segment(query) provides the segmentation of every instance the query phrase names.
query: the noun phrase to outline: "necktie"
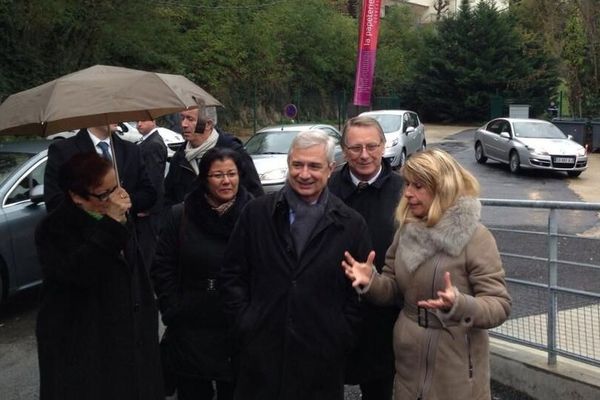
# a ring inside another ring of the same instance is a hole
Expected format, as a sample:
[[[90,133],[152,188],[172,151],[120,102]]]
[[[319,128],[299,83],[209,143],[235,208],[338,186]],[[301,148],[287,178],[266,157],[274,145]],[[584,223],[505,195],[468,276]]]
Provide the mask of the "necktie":
[[[107,160],[112,162],[112,158],[109,151],[109,144],[105,142],[100,142],[96,145],[101,148],[102,153],[102,157],[106,159]]]
[[[365,181],[362,181],[358,183],[357,188],[358,191],[361,191],[365,189],[369,186],[369,183]]]

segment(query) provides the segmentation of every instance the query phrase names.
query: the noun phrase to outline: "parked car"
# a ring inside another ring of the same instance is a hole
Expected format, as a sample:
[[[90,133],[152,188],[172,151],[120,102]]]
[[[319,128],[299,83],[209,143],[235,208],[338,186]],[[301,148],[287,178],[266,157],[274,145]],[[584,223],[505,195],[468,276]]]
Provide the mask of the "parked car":
[[[479,164],[484,164],[488,158],[504,163],[508,163],[511,173],[518,173],[521,168],[529,168],[564,171],[571,177],[578,177],[587,167],[587,153],[584,147],[572,140],[572,136],[567,136],[557,127],[548,121],[533,119],[499,118],[490,121],[476,131],[474,140],[475,158]]]
[[[381,126],[386,137],[386,144],[384,153],[384,157],[390,161],[393,168],[400,168],[411,154],[426,149],[426,144],[425,129],[416,112],[405,110],[380,110],[361,113],[360,116],[367,116],[376,119]]]
[[[282,188],[286,180],[288,169],[287,158],[287,154],[292,141],[299,132],[307,130],[319,129],[324,131],[335,140],[337,144],[335,150],[336,169],[341,168],[345,163],[344,156],[340,144],[341,136],[338,130],[331,125],[319,124],[291,124],[289,125],[280,125],[267,127],[262,129],[257,132],[246,142],[245,147],[246,150],[252,158],[259,176],[265,192],[269,192],[276,191]]]
[[[41,272],[34,241],[34,231],[39,221],[47,214],[43,201],[43,193],[44,173],[46,164],[49,141],[42,140],[35,141],[0,143],[0,238],[0,303],[10,296],[24,289],[37,285],[41,283]]]

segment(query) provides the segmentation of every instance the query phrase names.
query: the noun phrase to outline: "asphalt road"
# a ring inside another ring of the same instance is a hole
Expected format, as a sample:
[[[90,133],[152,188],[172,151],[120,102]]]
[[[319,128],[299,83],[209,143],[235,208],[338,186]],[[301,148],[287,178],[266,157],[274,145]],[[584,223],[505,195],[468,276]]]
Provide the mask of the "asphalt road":
[[[12,299],[10,303],[0,309],[0,400],[26,400],[37,399],[38,383],[37,359],[34,329],[39,295],[39,290],[31,290]],[[559,200],[568,201],[580,201],[579,197],[568,188],[566,175],[555,173],[526,172],[518,176],[511,175],[507,166],[491,162],[482,166],[475,162],[471,143],[473,131],[469,130],[449,137],[431,146],[442,148],[454,155],[460,162],[478,178],[481,184],[483,198]],[[482,218],[485,224],[491,227],[545,231],[548,211],[484,207]],[[545,256],[545,238],[519,234],[512,232],[494,232],[500,250]],[[559,258],[577,260],[598,264],[596,248],[587,239],[563,238],[560,242]],[[564,268],[559,271],[559,278],[563,286],[600,292],[600,271],[593,275],[589,271],[573,268]],[[598,225],[598,218],[595,212],[571,212],[561,212],[559,220],[560,231],[574,234],[583,232]],[[504,261],[508,276],[544,282],[547,276],[544,263]],[[493,400],[530,400],[528,396],[493,382]],[[522,315],[538,312],[536,307],[529,305],[528,293],[513,293],[515,314]],[[347,387],[346,400],[356,400],[361,398],[356,387]]]

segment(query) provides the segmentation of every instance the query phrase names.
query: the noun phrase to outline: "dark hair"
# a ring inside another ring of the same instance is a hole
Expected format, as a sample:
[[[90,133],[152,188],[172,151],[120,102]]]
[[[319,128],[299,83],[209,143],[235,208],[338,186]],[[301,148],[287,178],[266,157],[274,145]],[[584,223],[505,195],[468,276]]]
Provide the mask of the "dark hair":
[[[202,157],[199,166],[199,173],[197,179],[198,184],[206,190],[208,181],[208,174],[212,164],[216,161],[223,161],[230,159],[234,162],[241,177],[242,172],[240,157],[237,152],[229,148],[223,147],[214,147],[206,152]]]
[[[89,198],[88,193],[91,188],[101,185],[102,180],[112,167],[111,163],[94,152],[82,153],[75,155],[59,168],[59,186],[68,198],[69,191],[86,199]]]

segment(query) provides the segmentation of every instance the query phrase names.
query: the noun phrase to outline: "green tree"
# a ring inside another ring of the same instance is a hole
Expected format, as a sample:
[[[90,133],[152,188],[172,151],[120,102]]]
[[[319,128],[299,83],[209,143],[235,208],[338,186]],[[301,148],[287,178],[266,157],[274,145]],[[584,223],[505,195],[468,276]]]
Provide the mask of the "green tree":
[[[426,40],[428,50],[420,54],[415,65],[414,83],[408,87],[414,95],[415,108],[419,108],[428,119],[481,121],[489,117],[490,96],[498,94],[515,101],[534,105],[534,114],[541,112],[558,83],[551,58],[533,40],[529,40],[516,29],[512,16],[508,13],[499,11],[489,2],[479,2],[475,8],[470,7],[468,1],[463,1],[460,11],[455,15],[442,20],[437,26],[436,32]]]

